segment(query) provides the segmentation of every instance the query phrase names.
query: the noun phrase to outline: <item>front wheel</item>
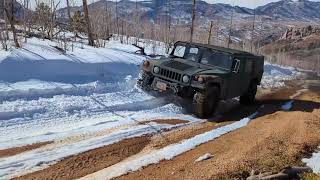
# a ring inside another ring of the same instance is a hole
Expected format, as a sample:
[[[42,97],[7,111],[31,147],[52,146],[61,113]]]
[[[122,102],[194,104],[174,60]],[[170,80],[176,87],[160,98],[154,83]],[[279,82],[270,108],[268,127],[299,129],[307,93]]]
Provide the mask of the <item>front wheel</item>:
[[[194,111],[195,115],[199,117],[200,118],[207,118],[211,116],[215,111],[217,107],[219,100],[219,88],[217,87],[213,87],[203,92],[198,91],[194,96],[193,101]]]
[[[252,82],[249,87],[247,91],[244,95],[240,96],[240,104],[249,105],[254,103],[256,94],[257,92],[257,88],[258,84],[256,82]]]
[[[145,91],[150,91],[151,87],[150,87],[153,80],[152,74],[150,73],[145,72],[141,72],[141,76],[137,83],[137,86],[141,89]]]

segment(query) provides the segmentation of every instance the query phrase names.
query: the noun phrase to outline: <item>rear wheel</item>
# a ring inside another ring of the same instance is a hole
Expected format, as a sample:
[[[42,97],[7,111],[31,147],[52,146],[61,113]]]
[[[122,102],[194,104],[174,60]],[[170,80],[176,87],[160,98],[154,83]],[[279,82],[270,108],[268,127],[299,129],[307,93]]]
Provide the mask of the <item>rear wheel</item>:
[[[219,88],[217,87],[211,87],[211,88],[203,92],[196,92],[193,99],[194,113],[200,118],[207,118],[211,116],[215,111],[219,101]]]
[[[249,105],[254,103],[256,94],[257,92],[257,88],[258,84],[255,82],[251,82],[251,83],[247,91],[244,95],[240,96],[240,104]]]

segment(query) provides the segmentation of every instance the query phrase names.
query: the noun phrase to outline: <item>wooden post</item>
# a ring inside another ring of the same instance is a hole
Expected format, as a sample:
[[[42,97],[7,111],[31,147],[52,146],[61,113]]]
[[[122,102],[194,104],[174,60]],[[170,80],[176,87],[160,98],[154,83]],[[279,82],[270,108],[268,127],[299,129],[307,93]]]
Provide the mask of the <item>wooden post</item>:
[[[211,45],[209,44],[211,44],[211,38],[213,25],[213,21],[211,21],[210,24],[209,31],[207,44]]]
[[[193,38],[194,28],[195,15],[196,7],[195,8],[196,4],[196,0],[193,0],[192,15],[192,22],[191,27],[190,38],[190,42],[193,42]]]

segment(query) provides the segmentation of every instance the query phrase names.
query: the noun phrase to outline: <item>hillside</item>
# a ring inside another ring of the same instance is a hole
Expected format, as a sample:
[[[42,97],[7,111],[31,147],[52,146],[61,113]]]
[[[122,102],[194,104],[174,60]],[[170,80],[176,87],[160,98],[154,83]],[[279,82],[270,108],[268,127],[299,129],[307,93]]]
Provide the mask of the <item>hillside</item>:
[[[271,61],[276,62],[280,64],[286,65],[290,65],[301,68],[306,69],[312,70],[320,72],[320,28],[316,26],[305,26],[307,27],[294,28],[290,28],[284,33],[280,39],[265,46],[261,48],[262,53],[267,56]]]
[[[281,0],[281,1],[270,3],[256,8],[256,14],[266,19],[275,20],[283,20],[306,21],[319,21],[320,17],[319,13],[320,9],[320,2],[316,2],[307,0],[301,0],[297,1],[289,0]],[[138,8],[144,18],[154,19],[154,17],[161,17],[161,15],[165,15],[169,11],[172,19],[176,20],[180,17],[180,22],[189,22],[191,18],[191,13],[192,5],[191,1],[179,0],[171,0],[169,6],[165,0],[155,2],[151,3],[143,1],[138,3]],[[205,17],[206,21],[217,18],[222,19],[230,19],[231,12],[235,11],[235,18],[246,20],[253,15],[254,11],[253,9],[236,6],[234,7],[228,4],[224,4],[220,3],[216,4],[209,4],[206,2],[201,0],[197,2],[197,14],[199,18]],[[135,1],[123,0],[118,3],[118,9],[120,16],[126,17],[135,10]],[[107,6],[114,11],[115,7],[115,2],[102,0],[90,4],[89,8],[93,9]],[[66,8],[58,10],[62,15],[66,15]],[[72,11],[82,10],[82,7],[73,7]]]

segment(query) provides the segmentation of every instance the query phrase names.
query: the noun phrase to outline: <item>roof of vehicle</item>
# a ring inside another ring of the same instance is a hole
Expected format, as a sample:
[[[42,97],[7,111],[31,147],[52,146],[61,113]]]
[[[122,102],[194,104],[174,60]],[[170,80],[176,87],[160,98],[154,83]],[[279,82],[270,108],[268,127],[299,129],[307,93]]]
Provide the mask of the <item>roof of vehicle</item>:
[[[205,44],[197,43],[193,43],[181,41],[179,41],[175,43],[182,43],[189,44],[193,45],[207,48],[212,49],[219,51],[224,52],[231,54],[235,56],[253,56],[257,57],[258,56],[251,53],[243,51],[233,49],[217,46]]]

